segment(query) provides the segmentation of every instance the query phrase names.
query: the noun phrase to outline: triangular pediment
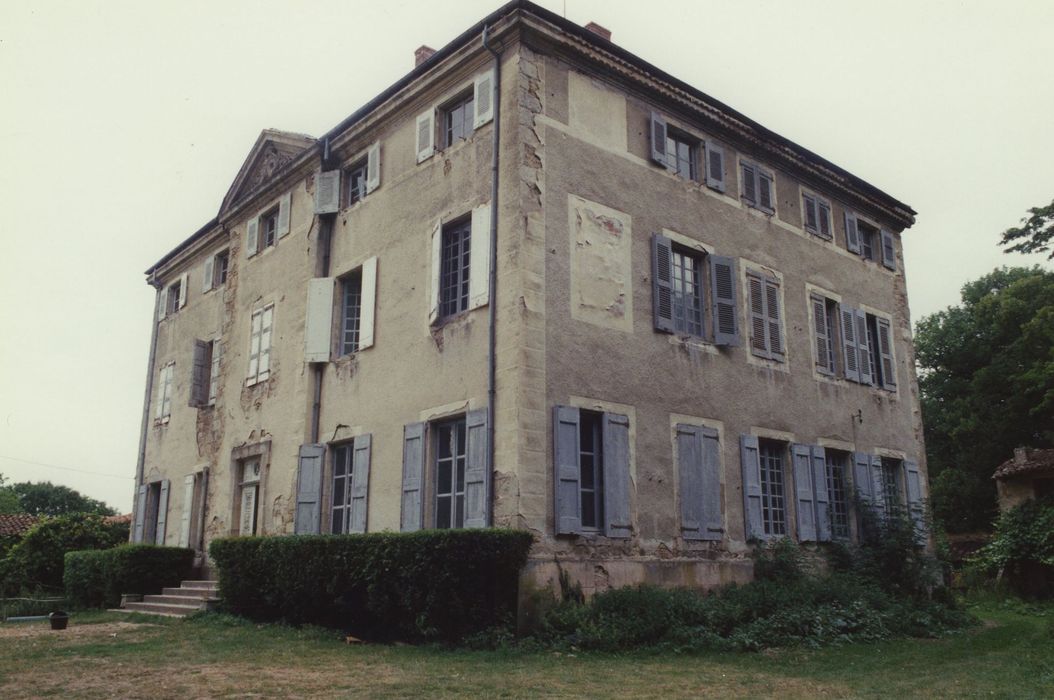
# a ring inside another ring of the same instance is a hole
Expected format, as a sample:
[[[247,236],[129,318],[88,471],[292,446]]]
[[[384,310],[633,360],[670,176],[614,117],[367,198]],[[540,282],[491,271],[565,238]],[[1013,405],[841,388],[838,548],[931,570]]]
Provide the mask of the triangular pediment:
[[[302,152],[316,143],[316,139],[307,135],[265,128],[261,133],[238,172],[221,205],[221,215],[242,199],[252,193],[271,179],[287,164]]]

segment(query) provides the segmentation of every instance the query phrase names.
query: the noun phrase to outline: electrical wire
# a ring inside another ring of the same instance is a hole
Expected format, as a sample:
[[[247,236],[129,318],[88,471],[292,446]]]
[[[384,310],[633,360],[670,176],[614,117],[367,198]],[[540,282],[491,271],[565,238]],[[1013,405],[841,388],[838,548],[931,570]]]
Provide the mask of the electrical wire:
[[[67,467],[46,463],[33,461],[4,455],[0,455],[0,459],[5,459],[17,462],[56,469],[60,470],[121,479],[134,479],[134,476],[118,475],[92,471]]]

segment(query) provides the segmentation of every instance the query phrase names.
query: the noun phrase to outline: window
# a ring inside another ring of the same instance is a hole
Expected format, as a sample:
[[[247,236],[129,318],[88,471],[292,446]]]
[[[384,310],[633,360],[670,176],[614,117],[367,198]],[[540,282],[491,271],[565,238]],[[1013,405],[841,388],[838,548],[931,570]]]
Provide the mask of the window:
[[[672,251],[673,274],[672,279],[673,290],[672,301],[674,328],[677,332],[698,336],[704,336],[703,313],[704,304],[703,283],[703,256],[675,245]]]
[[[223,251],[215,256],[214,269],[213,288],[225,285],[228,277],[229,259],[229,251]]]
[[[845,362],[843,373],[846,379],[863,384],[875,386],[892,391],[896,391],[896,365],[893,355],[893,340],[890,320],[842,304],[840,309],[842,340]]]
[[[258,530],[258,508],[261,474],[261,463],[259,457],[240,461],[238,466],[239,518],[238,535],[256,535]]]
[[[165,545],[166,529],[170,484],[170,480],[160,480],[139,486],[136,499],[134,530],[132,538],[134,542],[161,545]]]
[[[697,181],[701,180],[700,168],[705,169],[705,184],[712,189],[725,192],[724,175],[724,151],[722,147],[710,140],[705,141],[667,124],[666,119],[656,112],[652,112],[650,120],[651,160],[686,179]]]
[[[436,436],[435,451],[436,505],[435,524],[436,528],[465,528],[466,431],[466,421],[462,418],[436,424],[434,432]]]
[[[899,473],[902,467],[901,460],[882,457],[881,462],[881,480],[883,511],[884,515],[888,518],[899,512],[901,508],[900,487]]]
[[[212,345],[210,357],[210,373],[208,393],[208,405],[215,405],[217,397],[220,380],[221,344],[221,340],[217,338],[212,341]]]
[[[803,193],[803,217],[805,230],[813,234],[829,240],[832,238],[831,225],[831,210],[829,202],[813,194]]]
[[[262,248],[270,247],[276,245],[278,226],[278,209],[276,208],[267,212],[260,217],[260,224],[262,231]]]
[[[666,162],[668,169],[684,178],[691,180],[698,180],[699,142],[681,132],[668,127],[666,138]]]
[[[251,385],[267,380],[269,375],[271,344],[274,308],[272,304],[253,312],[251,319],[251,331],[248,374],[246,384]]]
[[[748,206],[759,209],[770,214],[774,214],[775,201],[774,190],[774,178],[772,173],[753,163],[741,160],[741,197]]]
[[[158,386],[155,390],[155,423],[168,423],[171,413],[171,404],[173,388],[172,384],[175,362],[170,362],[162,367],[159,372]]]
[[[831,523],[831,533],[833,537],[847,539],[850,535],[848,509],[848,493],[846,485],[846,474],[848,467],[849,453],[827,449],[825,458],[826,474],[826,483]]]
[[[581,526],[585,529],[601,529],[604,520],[603,485],[603,461],[601,423],[600,414],[584,411],[580,413],[579,436],[579,468],[581,512]]]
[[[470,272],[471,220],[465,219],[455,223],[444,225],[442,231],[440,266],[440,277],[439,318],[446,318],[467,310],[469,298]]]
[[[366,509],[372,437],[368,434],[356,438],[352,441],[338,445],[332,451],[332,478],[330,532],[334,534],[353,533],[361,533],[366,531]]]
[[[165,311],[165,316],[177,313],[181,307],[181,298],[186,294],[182,287],[182,279],[169,286],[166,299],[167,307]]]
[[[345,170],[345,174],[347,185],[346,206],[353,205],[365,197],[367,192],[368,170],[368,164],[365,158]]]
[[[455,144],[459,139],[467,139],[473,131],[474,109],[474,98],[471,91],[457,98],[441,109],[442,148],[447,148]]]
[[[782,361],[784,354],[780,306],[779,281],[774,277],[750,271],[748,277],[750,301],[751,331],[751,352],[757,356]]]
[[[361,269],[353,272],[341,280],[341,322],[340,355],[348,355],[358,351],[360,343],[360,327],[362,292],[362,276]]]
[[[711,255],[701,250],[674,242],[665,236],[656,233],[653,237],[653,309],[655,330],[705,338],[719,345],[738,345],[738,335],[736,305],[735,262],[733,258]]]
[[[213,383],[216,379],[215,375],[218,373],[218,363],[213,361],[213,355],[218,353],[218,341],[194,340],[192,365],[190,398],[189,405],[195,407],[202,407],[214,404],[216,393]]]
[[[770,440],[759,440],[759,448],[762,522],[763,532],[765,536],[782,536],[787,534],[787,523],[784,484],[784,443]]]
[[[837,302],[817,294],[812,294],[810,300],[812,309],[816,368],[820,373],[834,377],[838,371],[837,349],[838,345],[836,341],[838,334],[837,326],[838,312],[838,306]]]
[[[857,223],[862,257],[867,260],[876,261],[879,251],[880,242],[878,229],[859,219]]]

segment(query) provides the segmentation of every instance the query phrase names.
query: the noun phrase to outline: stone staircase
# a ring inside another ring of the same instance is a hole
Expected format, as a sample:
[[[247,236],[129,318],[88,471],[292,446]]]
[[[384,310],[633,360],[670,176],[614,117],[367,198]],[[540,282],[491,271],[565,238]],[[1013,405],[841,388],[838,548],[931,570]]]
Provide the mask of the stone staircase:
[[[184,580],[178,588],[164,588],[160,595],[144,595],[142,602],[125,602],[120,611],[146,613],[180,617],[184,617],[195,612],[211,609],[219,599],[218,582],[210,580]]]

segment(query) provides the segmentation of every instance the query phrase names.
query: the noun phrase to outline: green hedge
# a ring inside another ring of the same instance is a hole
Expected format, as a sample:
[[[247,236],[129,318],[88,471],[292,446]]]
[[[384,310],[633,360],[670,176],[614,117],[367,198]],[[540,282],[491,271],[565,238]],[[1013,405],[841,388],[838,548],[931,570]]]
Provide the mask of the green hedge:
[[[228,538],[213,541],[209,552],[218,572],[224,605],[232,612],[259,620],[280,620],[294,624],[308,623],[342,628],[358,636],[386,639],[423,640],[454,640],[512,620],[515,613],[519,573],[525,562],[534,537],[526,531],[482,529],[478,530],[434,530],[409,533],[395,533]]]
[[[9,550],[0,565],[0,585],[9,595],[21,590],[32,591],[59,591],[63,585],[64,555],[71,551],[108,549],[128,541],[128,523],[107,523],[102,516],[87,514],[70,514],[43,519],[27,531],[23,538]]]
[[[176,586],[191,574],[194,556],[193,549],[147,545],[125,545],[111,549],[67,552],[65,556],[64,581],[67,596],[74,607],[117,607],[122,594],[159,594],[162,588]]]

